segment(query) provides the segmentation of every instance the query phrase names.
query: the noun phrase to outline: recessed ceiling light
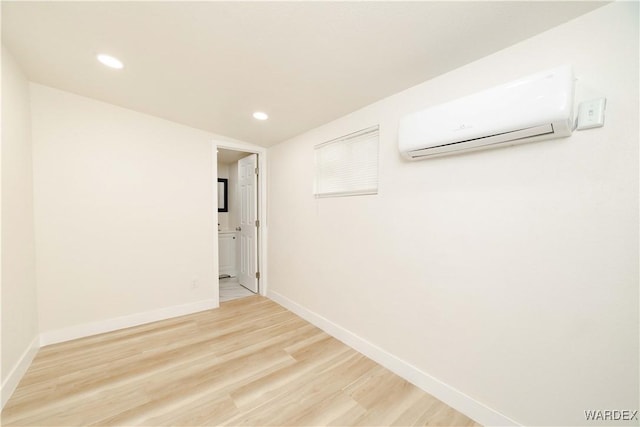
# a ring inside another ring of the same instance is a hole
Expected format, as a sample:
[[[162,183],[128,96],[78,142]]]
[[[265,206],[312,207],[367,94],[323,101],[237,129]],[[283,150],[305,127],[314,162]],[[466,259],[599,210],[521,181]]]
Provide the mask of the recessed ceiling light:
[[[266,120],[268,119],[268,115],[266,113],[262,112],[254,112],[253,115],[254,118],[258,120]]]
[[[109,55],[103,54],[98,54],[97,57],[98,61],[107,66],[116,69],[122,69],[123,67],[123,63],[118,59]]]

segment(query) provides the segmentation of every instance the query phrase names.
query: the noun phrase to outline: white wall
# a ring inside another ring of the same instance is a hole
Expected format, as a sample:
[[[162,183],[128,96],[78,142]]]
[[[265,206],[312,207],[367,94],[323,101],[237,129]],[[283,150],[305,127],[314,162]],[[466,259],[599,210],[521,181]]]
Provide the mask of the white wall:
[[[229,200],[227,200],[228,206],[228,212],[217,212],[218,221],[218,225],[220,230],[229,230],[229,218],[230,212]],[[218,162],[217,167],[218,172],[217,174],[218,178],[224,178],[229,180],[229,165],[224,163]],[[228,187],[231,181],[228,181]],[[229,187],[227,191],[229,194]]]
[[[237,161],[228,165],[229,169],[229,182],[228,195],[229,213],[228,230],[235,230],[240,224],[240,206],[239,202],[240,196],[240,190],[238,180],[239,175],[238,170],[238,163]]]
[[[110,328],[215,306],[218,302],[216,229],[213,197],[216,168],[212,157],[212,140],[218,136],[170,122],[33,83],[31,89],[34,153],[35,218],[40,329],[46,342],[61,340]],[[199,287],[191,289],[195,278]]]
[[[238,171],[238,161],[230,163],[217,162],[218,172],[218,177],[228,179],[227,185],[228,183],[227,194],[228,198],[227,202],[228,212],[218,212],[218,221],[221,230],[233,230],[240,225],[240,208],[239,204]]]
[[[501,414],[525,425],[586,425],[585,409],[638,409],[638,115],[638,3],[626,2],[612,4],[499,52],[386,99],[269,149],[269,287],[272,296],[286,299],[352,333]],[[606,127],[578,132],[569,138],[418,162],[405,162],[397,152],[397,124],[401,115],[565,63],[572,64],[581,85],[607,96]],[[313,145],[380,123],[379,195],[315,200],[313,196]]]
[[[38,322],[37,311],[32,176],[32,153],[29,100],[29,87],[25,76],[7,49],[2,45],[2,157],[1,190],[2,214],[1,225],[2,229],[1,250],[2,255],[1,282],[1,339],[2,405],[6,402],[31,359],[34,347],[37,348]]]

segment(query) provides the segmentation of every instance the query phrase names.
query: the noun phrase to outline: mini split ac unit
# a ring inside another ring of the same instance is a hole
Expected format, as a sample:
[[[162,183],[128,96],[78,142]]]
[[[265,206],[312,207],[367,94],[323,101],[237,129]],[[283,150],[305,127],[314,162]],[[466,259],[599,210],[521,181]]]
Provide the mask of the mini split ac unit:
[[[410,114],[401,119],[399,127],[399,149],[408,159],[420,159],[549,139],[569,136],[573,128],[573,94],[574,80],[571,66],[565,66],[537,74],[421,111]]]

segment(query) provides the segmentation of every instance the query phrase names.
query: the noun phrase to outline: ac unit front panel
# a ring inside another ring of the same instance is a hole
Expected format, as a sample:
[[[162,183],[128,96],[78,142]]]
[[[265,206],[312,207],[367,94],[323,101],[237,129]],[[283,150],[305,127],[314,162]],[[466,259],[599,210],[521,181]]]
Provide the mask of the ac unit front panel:
[[[408,115],[401,119],[399,129],[399,149],[408,156],[413,157],[410,153],[433,148],[439,153],[469,149],[506,142],[511,138],[533,138],[539,135],[520,136],[519,131],[545,126],[553,126],[556,137],[565,136],[571,133],[571,122],[573,102],[573,76],[571,68],[567,66],[535,75]],[[550,132],[545,132],[549,138],[555,137]]]

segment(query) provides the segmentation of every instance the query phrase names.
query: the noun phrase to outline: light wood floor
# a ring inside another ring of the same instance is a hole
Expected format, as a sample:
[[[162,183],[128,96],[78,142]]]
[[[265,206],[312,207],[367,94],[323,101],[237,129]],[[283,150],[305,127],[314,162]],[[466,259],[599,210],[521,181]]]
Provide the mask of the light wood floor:
[[[273,302],[259,295],[224,303],[217,309],[42,348],[2,413],[2,425],[57,426],[84,425],[177,425],[250,425],[255,426],[278,425],[477,425],[471,420]]]

